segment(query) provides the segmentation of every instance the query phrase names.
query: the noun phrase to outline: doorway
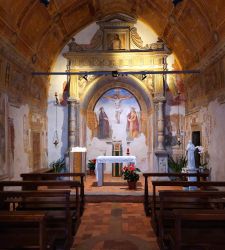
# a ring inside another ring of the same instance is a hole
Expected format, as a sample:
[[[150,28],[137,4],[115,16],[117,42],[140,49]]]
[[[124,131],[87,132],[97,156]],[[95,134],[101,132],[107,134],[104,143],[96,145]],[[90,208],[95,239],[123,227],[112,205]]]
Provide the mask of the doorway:
[[[192,134],[192,143],[196,146],[200,146],[201,144],[201,136],[200,131],[193,131]],[[200,166],[200,155],[198,149],[196,149],[194,153],[195,159],[195,164],[197,168]]]

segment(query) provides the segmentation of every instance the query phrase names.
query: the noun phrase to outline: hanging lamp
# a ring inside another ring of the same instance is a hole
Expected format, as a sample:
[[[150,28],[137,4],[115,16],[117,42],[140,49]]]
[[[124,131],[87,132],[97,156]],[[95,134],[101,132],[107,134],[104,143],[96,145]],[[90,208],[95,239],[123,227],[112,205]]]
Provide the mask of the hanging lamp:
[[[57,129],[57,119],[58,121],[57,116],[57,110],[59,102],[57,92],[55,92],[55,131],[53,137],[53,143],[55,146],[56,148],[59,143],[59,139]]]

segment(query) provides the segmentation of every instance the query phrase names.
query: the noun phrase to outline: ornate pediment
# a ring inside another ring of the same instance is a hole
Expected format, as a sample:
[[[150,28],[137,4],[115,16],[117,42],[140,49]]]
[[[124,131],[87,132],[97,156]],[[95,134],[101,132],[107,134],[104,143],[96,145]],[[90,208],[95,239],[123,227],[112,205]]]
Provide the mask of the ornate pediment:
[[[138,33],[138,29],[134,26],[137,21],[135,18],[125,15],[119,14],[108,16],[97,22],[99,28],[91,40],[90,44],[77,44],[74,38],[72,40],[68,45],[69,47],[69,52],[94,51],[107,51],[112,52],[135,51],[139,50],[146,51],[165,51],[169,52],[165,45],[162,41],[157,41],[156,43],[144,45],[141,37]]]
[[[120,25],[127,26],[132,26],[137,22],[136,18],[123,14],[113,14],[115,15],[110,15],[105,17],[98,21],[97,20],[97,24],[101,27],[110,26],[110,25],[117,26],[122,26]]]

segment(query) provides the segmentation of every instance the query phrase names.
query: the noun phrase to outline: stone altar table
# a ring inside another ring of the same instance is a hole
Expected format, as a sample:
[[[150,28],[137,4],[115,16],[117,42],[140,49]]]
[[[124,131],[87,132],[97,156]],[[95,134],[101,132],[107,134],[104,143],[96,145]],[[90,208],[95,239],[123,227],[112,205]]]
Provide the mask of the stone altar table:
[[[95,171],[96,175],[97,183],[98,186],[103,186],[104,178],[104,163],[132,163],[136,165],[136,157],[134,156],[98,156],[96,159]]]

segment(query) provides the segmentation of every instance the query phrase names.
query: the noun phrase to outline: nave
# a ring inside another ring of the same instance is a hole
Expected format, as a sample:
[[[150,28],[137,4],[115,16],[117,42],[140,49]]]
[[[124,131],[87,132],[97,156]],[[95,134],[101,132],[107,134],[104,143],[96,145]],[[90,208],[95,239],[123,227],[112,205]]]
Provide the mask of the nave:
[[[136,194],[118,195],[121,187],[117,186],[117,194],[112,195],[101,193],[85,192],[86,182],[93,183],[93,178],[85,178],[84,173],[53,173],[47,168],[45,173],[28,173],[20,174],[24,181],[0,181],[0,249],[37,249],[44,250],[48,249],[57,250],[81,249],[88,250],[106,249],[117,250],[152,250],[156,249],[167,250],[223,250],[225,245],[225,230],[224,226],[225,216],[225,191],[224,193],[225,182],[209,181],[209,173],[145,173],[144,189],[139,187],[143,187],[143,175],[137,186]],[[158,177],[176,177],[176,180],[158,180],[149,177]],[[195,176],[197,181],[187,181],[186,176]],[[114,179],[108,177],[108,185],[115,185]],[[74,176],[79,180],[72,180]],[[123,189],[125,183],[121,183]]]
[[[156,237],[150,222],[149,217],[146,217],[142,203],[105,202],[101,202],[99,203],[87,203],[76,237],[71,249],[74,250],[136,250],[159,250]]]

